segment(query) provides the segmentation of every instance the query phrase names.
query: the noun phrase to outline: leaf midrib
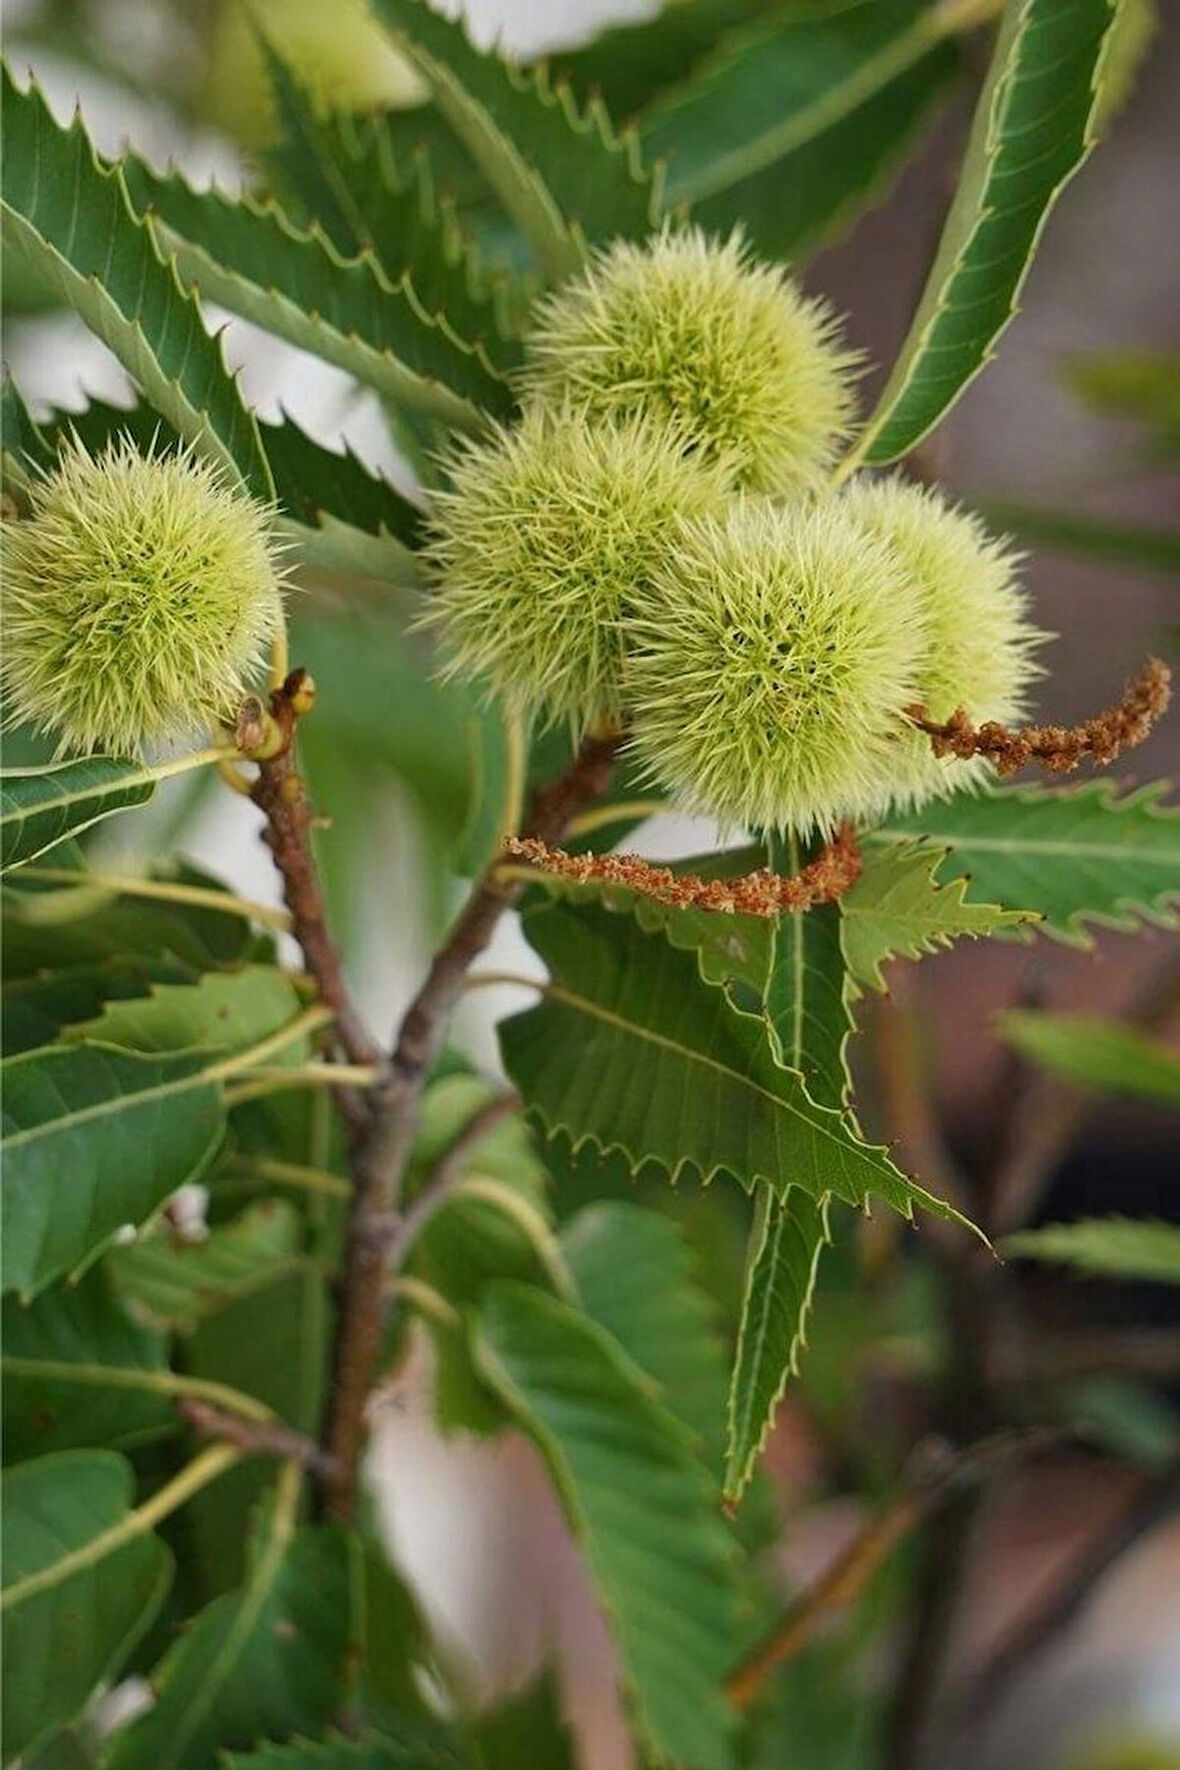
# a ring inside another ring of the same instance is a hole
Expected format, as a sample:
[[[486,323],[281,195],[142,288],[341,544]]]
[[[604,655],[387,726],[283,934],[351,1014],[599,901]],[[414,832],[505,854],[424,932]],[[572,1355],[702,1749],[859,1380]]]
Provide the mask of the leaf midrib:
[[[559,1001],[625,1033],[639,1038],[703,1068],[711,1070],[794,1117],[820,1133],[841,1152],[854,1155],[858,1161],[878,1168],[881,1160],[871,1149],[851,1139],[850,1135],[840,1136],[824,1122],[826,1118],[840,1120],[840,1115],[831,1109],[813,1106],[813,1113],[823,1116],[813,1119],[784,1097],[773,1093],[742,1073],[692,1048],[599,1005],[559,984],[548,983],[542,986],[544,996]],[[783,1074],[792,1076],[802,1090],[802,1080],[793,1069],[783,1066]]]
[[[760,134],[755,141],[716,158],[693,179],[677,184],[673,157],[668,180],[668,198],[695,203],[739,183],[794,152],[834,126],[914,64],[949,33],[939,26],[936,12],[924,12],[905,30],[862,62],[847,76],[775,127]]]

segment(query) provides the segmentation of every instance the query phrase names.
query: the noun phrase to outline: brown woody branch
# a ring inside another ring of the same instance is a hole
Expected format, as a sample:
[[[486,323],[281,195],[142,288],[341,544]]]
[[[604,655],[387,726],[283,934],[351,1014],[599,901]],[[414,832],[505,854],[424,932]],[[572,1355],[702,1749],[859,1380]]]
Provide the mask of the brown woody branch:
[[[506,853],[541,871],[580,883],[595,882],[620,886],[672,907],[767,918],[789,911],[802,911],[840,898],[855,882],[861,870],[860,852],[851,829],[844,825],[818,855],[796,875],[784,877],[764,868],[735,879],[707,880],[694,874],[679,874],[634,855],[572,855],[532,835],[508,840]]]
[[[198,1399],[185,1398],[177,1403],[177,1411],[199,1435],[234,1445],[246,1455],[260,1455],[296,1461],[321,1477],[329,1472],[328,1460],[320,1446],[312,1439],[278,1421],[262,1422],[246,1419]]]
[[[941,1441],[927,1441],[915,1450],[899,1490],[830,1565],[829,1569],[793,1603],[779,1622],[732,1674],[726,1688],[736,1707],[745,1708],[755,1700],[774,1671],[802,1650],[829,1615],[854,1601],[894,1548],[954,1491],[989,1480],[1022,1459],[1059,1443],[1065,1434],[1054,1428],[1036,1428],[1023,1432],[1001,1432],[958,1452]]]
[[[249,795],[267,818],[263,839],[271,851],[283,882],[284,898],[292,918],[292,928],[307,969],[316,982],[321,1000],[335,1012],[334,1035],[341,1051],[351,1064],[369,1065],[379,1060],[380,1052],[353,1005],[345,982],[340,955],[327,927],[324,901],[310,839],[316,817],[295,760],[294,745],[297,721],[314,703],[314,686],[307,670],[295,669],[272,695],[268,719],[256,703],[247,703],[239,720],[239,744],[248,753],[255,748],[259,773]],[[360,1121],[361,1109],[353,1097],[350,1117],[354,1125]]]
[[[415,1136],[422,1085],[441,1048],[447,1022],[462,993],[467,970],[487,946],[503,913],[519,897],[523,883],[500,878],[501,854],[478,881],[402,1021],[392,1053],[371,1096],[373,1114],[353,1153],[354,1190],[338,1296],[338,1319],[324,1443],[333,1468],[322,1489],[327,1515],[347,1523],[355,1512],[358,1467],[365,1434],[365,1410],[375,1377],[386,1311],[386,1273],[400,1187]],[[534,795],[525,822],[525,834],[548,844],[559,840],[576,810],[605,792],[622,734],[587,737],[567,773]]]
[[[935,757],[966,759],[981,755],[992,762],[1001,776],[1009,775],[1035,761],[1052,773],[1071,772],[1085,757],[1102,766],[1110,763],[1127,749],[1142,743],[1169,704],[1171,672],[1163,662],[1151,657],[1128,682],[1121,702],[1076,726],[1028,726],[1013,731],[999,722],[987,721],[976,729],[960,706],[945,723],[931,722],[920,704],[904,709],[911,722],[930,737]]]

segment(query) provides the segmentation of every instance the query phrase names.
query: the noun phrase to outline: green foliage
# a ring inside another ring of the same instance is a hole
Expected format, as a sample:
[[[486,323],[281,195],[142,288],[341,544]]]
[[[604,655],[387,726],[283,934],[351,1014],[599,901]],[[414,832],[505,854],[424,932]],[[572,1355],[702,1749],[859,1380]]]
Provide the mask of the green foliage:
[[[17,1462],[56,1451],[95,1447],[125,1448],[170,1428],[176,1420],[168,1396],[150,1386],[151,1374],[166,1370],[168,1348],[162,1335],[133,1318],[115,1292],[105,1271],[90,1272],[77,1286],[57,1285],[23,1307],[14,1296],[4,1300],[2,1321],[3,1431],[5,1461]],[[143,1388],[131,1386],[137,1373],[148,1375]]]
[[[545,904],[525,912],[525,932],[551,972],[541,1005],[500,1024],[501,1045],[508,1071],[549,1134],[623,1153],[633,1168],[653,1159],[676,1181],[686,1170],[707,1181],[724,1170],[750,1189],[762,1179],[780,1191],[797,1184],[818,1200],[831,1192],[858,1206],[876,1195],[909,1218],[916,1206],[953,1218],[951,1208],[905,1178],[881,1151],[865,1144],[841,1113],[812,1103],[798,1079],[777,1063],[765,1031],[752,1018],[733,1012],[722,993],[703,984],[694,959],[641,930],[632,917],[590,906]]]
[[[851,1007],[891,960],[1033,925],[1080,945],[1095,927],[1177,926],[1180,821],[1159,787],[985,790],[883,815],[904,794],[962,785],[983,769],[934,761],[903,710],[1020,718],[1032,637],[1006,557],[932,491],[830,478],[851,421],[851,360],[782,267],[853,221],[880,194],[962,64],[956,39],[991,17],[990,0],[687,0],[534,67],[515,66],[422,0],[372,0],[366,66],[333,34],[362,20],[308,16],[319,59],[276,3],[240,67],[218,66],[251,25],[229,1],[192,25],[228,117],[234,76],[271,86],[270,138],[240,198],[93,151],[86,132],[4,77],[6,271],[74,312],[130,374],[137,403],[33,416],[7,378],[1,388],[5,545],[28,590],[94,587],[86,558],[30,563],[40,510],[83,449],[107,494],[119,474],[181,473],[187,450],[282,548],[297,590],[270,664],[313,672],[315,717],[300,710],[294,764],[309,785],[320,879],[302,854],[285,882],[312,976],[299,977],[287,921],[154,854],[183,839],[185,808],[159,803],[135,852],[92,825],[145,802],[191,755],[150,768],[118,754],[180,727],[64,718],[59,667],[9,707],[11,761],[46,757],[31,719],[114,753],[6,773],[0,786],[4,873],[4,1096],[5,1758],[42,1770],[210,1770],[569,1770],[579,1751],[558,1666],[475,1715],[429,1591],[421,1608],[358,1503],[354,1535],[319,1446],[354,1357],[365,1389],[397,1369],[412,1318],[433,1336],[432,1413],[442,1431],[526,1434],[554,1482],[617,1650],[638,1755],[701,1770],[823,1762],[869,1770],[886,1702],[880,1634],[907,1588],[893,1568],[738,1714],[726,1679],[773,1614],[767,1569],[782,1526],[765,1481],[728,1530],[794,1375],[824,1464],[801,1499],[879,1500],[947,1375],[942,1278],[886,1212],[830,1244],[839,1202],[963,1221],[878,1148],[883,1101],[853,1088]],[[842,901],[764,919],[666,903],[598,877],[537,876],[521,898],[524,931],[548,974],[534,1006],[500,1027],[517,1102],[440,1050],[462,982],[521,868],[490,874],[439,957],[387,1075],[317,997],[336,993],[318,919],[367,968],[401,910],[381,870],[393,788],[440,935],[461,878],[483,875],[507,829],[538,825],[579,856],[622,842],[653,808],[650,782],[756,838],[672,865],[675,875],[797,874],[818,855],[800,837],[855,813],[864,870]],[[1047,215],[1120,83],[1102,67],[1108,0],[1008,0],[942,245],[881,403],[837,475],[905,453],[959,397],[1010,318]],[[223,306],[351,376],[406,466],[410,493],[287,420],[259,423],[228,372],[202,302]],[[1176,1061],[1157,1043],[1113,1025],[1024,1013],[1004,1029],[1024,1053],[1079,1082],[1177,1102]],[[89,606],[56,599],[88,687],[160,693],[158,628],[111,621],[142,562],[126,545]],[[1149,1388],[1117,1378],[1020,1394],[1020,1416],[1091,1422],[1109,1449],[1153,1469],[1175,1455],[1176,1420]],[[1106,1275],[1176,1282],[1180,1261],[1172,1225],[1108,1219],[1014,1235],[1003,1251]],[[1084,399],[1139,426],[1147,465],[1175,451],[1175,365],[1141,353],[1069,370]],[[1172,536],[1082,514],[1015,510],[1021,536],[1159,567],[1176,554]],[[155,1705],[96,1744],[90,1699],[128,1673],[149,1677]],[[171,707],[232,716],[248,660],[208,696],[203,647]],[[335,67],[410,110],[329,109],[324,95]],[[353,1332],[361,1269],[387,1288],[358,1319],[377,1350],[371,1373]],[[179,620],[191,563],[168,538],[166,614]],[[587,809],[593,759],[622,726],[613,781]],[[241,597],[199,521],[204,580]],[[81,58],[96,47],[66,0],[53,13]],[[71,479],[63,501],[97,546],[103,529]],[[331,1086],[326,1060],[357,1044],[348,1093]],[[596,741],[563,788],[583,728]]]
[[[794,1185],[780,1198],[767,1182],[758,1189],[748,1252],[738,1339],[729,1390],[725,1493],[732,1502],[741,1497],[771,1428],[787,1380],[798,1371],[822,1253],[830,1239],[829,1202]],[[845,1049],[852,1027],[841,941],[841,912],[834,906],[820,906],[807,913],[784,916],[772,925],[772,951],[762,1000],[781,1062],[802,1077],[807,1093],[817,1104],[839,1110],[846,1105],[848,1090]],[[803,856],[797,840],[774,844],[772,857],[786,872],[798,872]]]
[[[140,763],[97,755],[75,761],[26,770],[5,771],[0,779],[0,852],[4,871],[35,859],[66,839],[79,834],[107,816],[145,803],[155,792],[154,774]]]
[[[175,256],[178,274],[208,297],[359,378],[396,401],[465,429],[480,429],[482,409],[512,410],[507,387],[476,346],[461,339],[446,320],[427,314],[408,278],[394,284],[368,251],[348,260],[340,255],[316,226],[305,232],[292,224],[273,200],[262,204],[247,196],[234,200],[215,190],[197,193],[176,173],[160,176],[130,157],[122,163],[131,199]]]
[[[22,94],[4,68],[3,87],[6,147],[4,214],[4,243],[40,269],[126,367],[155,409],[185,438],[246,484],[256,496],[270,497],[272,486],[255,425],[224,365],[220,342],[206,334],[197,305],[187,296],[152,227],[135,217],[122,170],[100,166],[79,119],[66,131],[57,126],[35,85]]]
[[[74,1271],[125,1223],[144,1223],[177,1187],[200,1176],[220,1141],[224,1127],[221,1093],[211,1058],[200,1053],[134,1054],[100,1046],[82,1045],[32,1051],[4,1061],[3,1195],[7,1227],[3,1252],[3,1288],[31,1297],[57,1276]]]
[[[158,1609],[171,1578],[171,1560],[164,1546],[130,1510],[133,1482],[130,1464],[110,1451],[67,1451],[8,1470],[0,1482],[0,1502],[5,1548],[4,1584],[0,1596],[6,1636],[3,1677],[5,1762],[34,1746],[56,1725],[73,1720],[98,1684],[116,1673]]]
[[[975,113],[970,142],[936,256],[908,333],[877,406],[854,449],[852,459],[877,464],[899,459],[926,435],[985,364],[997,338],[1013,316],[1032,255],[1056,197],[1094,144],[1093,122],[1105,43],[1113,15],[1111,0],[1084,0],[1066,9],[1055,0],[1016,0],[1004,9],[990,70]]]
[[[1180,1227],[1172,1223],[1111,1217],[1053,1224],[1007,1237],[999,1249],[1003,1254],[1061,1264],[1077,1269],[1083,1275],[1180,1285]]]
[[[587,1207],[564,1226],[560,1243],[580,1302],[587,1315],[611,1335],[635,1363],[655,1381],[664,1407],[695,1434],[699,1449],[712,1457],[722,1421],[725,1374],[720,1343],[709,1302],[700,1289],[693,1251],[673,1221],[629,1203],[614,1202]]]
[[[1001,1035],[1025,1056],[1064,1078],[1090,1088],[1142,1097],[1175,1107],[1180,1105],[1180,1054],[1158,1041],[1129,1027],[1099,1017],[1012,1010],[1000,1018]]]
[[[654,1402],[604,1334],[560,1303],[520,1286],[502,1285],[489,1292],[479,1316],[479,1353],[485,1374],[548,1461],[608,1610],[644,1733],[658,1752],[716,1770],[729,1765],[729,1718],[720,1687],[731,1655],[734,1620],[732,1549],[716,1511],[716,1496],[703,1470],[692,1459],[682,1429]]]
[[[587,245],[609,237],[642,237],[657,219],[658,181],[644,173],[634,136],[617,137],[599,100],[592,99],[583,115],[564,88],[551,88],[544,72],[517,71],[493,53],[482,54],[471,45],[462,26],[439,16],[418,0],[375,0],[374,11],[428,84],[437,105],[482,168],[510,216],[524,232],[547,275],[558,276],[576,268]]]
[[[187,1239],[164,1228],[125,1248],[115,1248],[106,1263],[120,1292],[135,1303],[138,1313],[157,1324],[180,1329],[192,1328],[201,1317],[219,1312],[232,1302],[275,1284],[279,1279],[308,1268],[311,1263],[301,1249],[301,1220],[293,1205],[281,1199],[267,1199],[249,1207],[228,1224],[214,1228],[204,1239]]]
[[[427,150],[420,145],[407,155],[395,141],[394,118],[387,112],[361,117],[343,111],[322,115],[284,63],[270,52],[267,59],[285,132],[265,157],[285,209],[307,228],[319,224],[338,252],[347,257],[368,251],[391,283],[407,277],[425,313],[445,317],[460,337],[480,346],[497,370],[513,369],[519,361],[520,347],[508,314],[510,292],[502,275],[489,273],[456,214],[453,199],[438,190],[435,170]]]
[[[352,1593],[356,1572],[349,1540],[329,1526],[298,1526],[294,1515],[299,1483],[289,1466],[257,1525],[248,1572],[240,1589],[217,1600],[194,1619],[152,1674],[156,1705],[117,1736],[108,1759],[112,1770],[215,1770],[219,1751],[328,1726],[343,1698],[350,1641]]]
[[[1164,803],[1169,787],[1161,781],[1120,795],[1109,780],[1098,780],[1067,788],[1015,788],[956,798],[909,813],[892,813],[869,842],[910,845],[917,837],[948,851],[937,869],[941,882],[963,881],[972,904],[994,902],[1039,916],[1042,931],[1071,944],[1088,947],[1094,940],[1088,924],[1129,931],[1145,923],[1160,928],[1175,928],[1180,889],[1180,811]]]
[[[711,52],[664,90],[639,121],[645,152],[668,159],[667,202],[690,204],[695,220],[718,232],[738,223],[759,251],[794,259],[848,225],[861,210],[882,194],[959,65],[955,48],[941,37],[938,12],[913,0],[876,0],[870,5],[768,8],[761,18],[753,6],[727,8],[751,15],[748,25],[719,38]],[[667,30],[707,8],[667,7],[659,20]],[[675,77],[676,67],[664,62],[659,79]]]
[[[882,964],[894,957],[918,958],[962,936],[980,937],[1036,920],[1036,912],[1003,909],[1000,905],[966,901],[967,881],[960,876],[940,885],[935,878],[945,858],[937,849],[920,844],[882,849],[868,856],[859,879],[841,902],[843,948],[850,978],[857,984],[884,991]]]

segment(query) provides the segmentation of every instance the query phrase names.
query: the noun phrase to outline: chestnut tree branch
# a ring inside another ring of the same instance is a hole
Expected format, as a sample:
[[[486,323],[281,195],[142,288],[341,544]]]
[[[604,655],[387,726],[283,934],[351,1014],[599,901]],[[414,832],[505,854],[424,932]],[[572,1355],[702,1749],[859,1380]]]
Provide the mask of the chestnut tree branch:
[[[467,971],[489,943],[502,915],[519,897],[524,883],[499,877],[502,855],[496,857],[474,888],[402,1020],[391,1055],[370,1095],[371,1115],[352,1153],[354,1188],[338,1295],[338,1316],[324,1442],[332,1470],[322,1485],[326,1515],[347,1523],[355,1513],[358,1468],[364,1440],[366,1407],[375,1377],[386,1311],[386,1274],[401,1184],[416,1133],[422,1086],[440,1051],[450,1015],[462,995]],[[533,794],[523,833],[548,845],[560,840],[575,812],[604,794],[622,734],[587,736],[566,774]]]

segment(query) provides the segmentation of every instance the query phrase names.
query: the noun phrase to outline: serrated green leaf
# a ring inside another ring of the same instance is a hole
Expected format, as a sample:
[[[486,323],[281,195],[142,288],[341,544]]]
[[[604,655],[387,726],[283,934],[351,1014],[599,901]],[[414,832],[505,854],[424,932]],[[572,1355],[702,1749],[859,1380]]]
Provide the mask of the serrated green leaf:
[[[797,1185],[818,1201],[829,1191],[857,1206],[876,1195],[908,1217],[916,1206],[954,1218],[951,1208],[902,1176],[883,1151],[865,1145],[841,1113],[813,1104],[798,1079],[778,1063],[764,1028],[754,1017],[735,1013],[722,992],[702,982],[694,955],[678,952],[659,937],[645,935],[630,916],[613,914],[592,904],[543,904],[524,913],[524,930],[551,973],[540,1006],[500,1024],[503,1058],[527,1105],[540,1116],[549,1135],[564,1134],[576,1148],[590,1141],[605,1151],[620,1149],[633,1166],[655,1160],[674,1178],[689,1168],[706,1180],[725,1170],[750,1190],[761,1179],[781,1193]]]
[[[277,1494],[258,1524],[248,1576],[240,1589],[215,1601],[197,1616],[151,1675],[157,1699],[152,1709],[114,1737],[108,1755],[109,1770],[214,1770],[222,1748],[246,1749],[262,1741],[325,1728],[343,1701],[354,1588],[354,1548],[347,1534],[333,1527],[296,1527],[299,1473],[289,1465],[279,1479]]]
[[[996,341],[1016,311],[1020,291],[1043,228],[1057,196],[1090,151],[1104,46],[1114,13],[1111,0],[1007,0],[988,76],[978,103],[964,164],[935,258],[908,333],[875,410],[851,452],[849,463],[883,464],[905,455],[932,429],[986,363]]]
[[[394,401],[463,429],[481,430],[484,410],[507,416],[515,403],[507,384],[492,368],[479,346],[461,340],[446,321],[427,314],[408,278],[392,282],[369,252],[343,258],[318,228],[298,229],[273,200],[259,202],[247,195],[234,200],[217,189],[195,192],[178,173],[160,176],[130,155],[119,166],[137,212],[151,217],[154,230],[172,252],[181,278],[196,285],[202,295],[353,375]]]
[[[340,254],[370,250],[391,282],[408,276],[422,306],[430,315],[444,316],[462,339],[482,345],[490,362],[501,371],[516,367],[523,353],[507,314],[507,294],[502,277],[493,280],[459,225],[454,203],[437,192],[430,155],[421,145],[408,157],[397,150],[388,113],[360,116],[340,110],[326,115],[317,109],[288,66],[267,49],[268,67],[283,128],[282,140],[265,155],[287,211],[307,226],[317,221]]]
[[[1020,1052],[1052,1072],[1088,1088],[1140,1097],[1180,1108],[1180,1053],[1136,1029],[1098,1016],[1055,1014],[1026,1010],[1012,1010],[1000,1017],[1000,1035]]]
[[[768,1438],[788,1379],[797,1374],[823,1248],[831,1241],[828,1197],[816,1200],[798,1187],[791,1187],[781,1199],[765,1184],[759,1191],[747,1265],[739,1335],[729,1393],[725,1494],[734,1503],[743,1494]]]
[[[1004,909],[1001,905],[966,901],[967,880],[958,877],[939,885],[935,879],[947,852],[919,844],[880,849],[867,855],[859,879],[840,901],[842,944],[849,975],[856,984],[883,992],[886,986],[881,966],[894,957],[919,958],[962,937],[978,938],[1037,919],[1034,911]]]
[[[0,1064],[4,1092],[3,1191],[5,1224],[2,1289],[33,1296],[54,1278],[74,1270],[126,1223],[143,1223],[176,1188],[198,1176],[221,1140],[225,1119],[219,1082],[209,1075],[213,1060],[201,1053],[149,1056],[85,1045],[29,1052]]]
[[[5,368],[0,376],[0,443],[3,489],[8,495],[24,499],[32,473],[51,469],[55,461],[55,454],[42,429],[33,419],[11,375]]]
[[[16,1461],[56,1451],[86,1447],[126,1447],[169,1427],[176,1419],[169,1396],[149,1390],[103,1384],[96,1372],[161,1372],[166,1365],[164,1336],[132,1319],[114,1293],[107,1273],[101,1268],[89,1274],[76,1286],[57,1285],[24,1307],[12,1296],[4,1300],[2,1321],[3,1429],[5,1460]],[[96,1374],[94,1383],[70,1382],[48,1367],[85,1368]]]
[[[1006,1238],[1000,1245],[1001,1254],[1066,1264],[1092,1276],[1175,1284],[1180,1284],[1180,1226],[1173,1223],[1113,1217],[1047,1225]]]
[[[6,1641],[3,1668],[3,1753],[5,1762],[35,1746],[53,1727],[74,1719],[98,1684],[114,1675],[157,1611],[171,1578],[171,1557],[162,1543],[147,1530],[128,1529],[134,1482],[132,1468],[123,1457],[107,1451],[67,1451],[7,1470],[0,1480],[4,1546],[3,1588],[0,1594]]]
[[[126,958],[95,965],[72,967],[50,972],[42,971],[6,982],[0,992],[0,1053],[7,1058],[55,1042],[63,1028],[94,1018],[108,1000],[147,995],[153,981],[187,981],[190,974],[181,967],[160,961]]]
[[[156,783],[152,771],[137,761],[94,756],[27,770],[4,771],[0,778],[0,872],[34,859],[68,837],[75,836],[110,815],[144,804],[153,796]]]
[[[302,1227],[297,1209],[287,1200],[268,1199],[248,1207],[234,1221],[214,1227],[201,1240],[187,1239],[163,1227],[131,1246],[113,1249],[105,1262],[119,1291],[134,1303],[143,1317],[164,1327],[190,1331],[198,1320],[313,1264],[302,1248]]]
[[[166,970],[181,968],[191,981],[204,971],[242,963],[254,949],[255,938],[250,922],[235,909],[152,900],[131,892],[111,894],[74,877],[84,870],[71,863],[69,880],[54,880],[49,890],[41,868],[25,868],[7,876],[4,889],[4,955],[7,978],[31,977],[40,971],[125,962]],[[159,868],[147,877],[218,892],[225,888],[214,876],[182,863]]]
[[[794,256],[841,227],[878,192],[957,69],[958,58],[943,26],[943,13],[916,0],[881,0],[836,10],[831,16],[774,15],[728,37],[682,86],[667,92],[641,122],[645,152],[668,158],[667,203],[687,203],[702,225],[720,230],[739,222],[756,247],[767,255]]]
[[[742,26],[764,10],[762,0],[681,0],[680,4],[666,5],[649,17],[625,20],[598,33],[590,42],[545,57],[551,81],[570,84],[580,104],[599,94],[617,123],[629,121],[670,87],[687,80],[718,46],[723,34]]]
[[[270,498],[272,489],[255,424],[224,364],[221,343],[206,333],[198,307],[183,288],[151,229],[134,214],[120,170],[101,166],[78,117],[67,130],[58,127],[35,84],[22,93],[5,66],[3,76],[5,149],[4,244],[34,264],[118,358],[156,410],[188,441],[242,479],[256,496]]]
[[[689,1453],[684,1433],[639,1384],[602,1330],[564,1305],[528,1287],[504,1285],[492,1289],[479,1313],[478,1353],[483,1372],[524,1429],[536,1440],[550,1466],[608,1612],[645,1736],[659,1752],[707,1770],[728,1770],[731,1719],[721,1687],[732,1656],[735,1619],[730,1542],[717,1513],[715,1489]]]
[[[164,1053],[196,1049],[239,1051],[265,1038],[296,1018],[302,1002],[290,976],[270,965],[253,965],[234,972],[209,972],[194,983],[151,983],[146,994],[107,1000],[97,1018],[70,1026],[64,1035],[69,1043],[85,1041],[143,1053]],[[297,1062],[307,1056],[307,1046],[296,1041],[276,1055],[276,1062]]]
[[[670,1413],[689,1428],[710,1462],[719,1445],[724,1411],[725,1370],[712,1307],[695,1280],[695,1255],[676,1223],[652,1211],[630,1203],[606,1202],[585,1208],[563,1226],[560,1242],[583,1308],[657,1385],[659,1398]]]
[[[766,1442],[789,1377],[797,1373],[821,1255],[830,1238],[828,1198],[815,1199],[796,1186],[780,1197],[765,1183],[759,1188],[747,1262],[737,1347],[729,1386],[725,1492],[732,1502],[741,1497]],[[843,1049],[852,1030],[837,905],[823,905],[804,913],[782,916],[770,924],[772,945],[764,1000],[782,1063],[802,1076],[811,1099],[838,1110],[846,1105],[849,1086]],[[797,873],[805,860],[800,844],[794,838],[771,845],[771,863],[787,873]]]
[[[633,134],[616,135],[599,100],[593,100],[581,115],[566,88],[551,88],[544,69],[528,71],[514,68],[494,53],[483,54],[472,45],[463,26],[438,15],[419,0],[374,0],[374,12],[429,85],[437,105],[483,170],[510,216],[525,233],[550,279],[575,271],[587,246],[614,237],[642,238],[654,224],[658,201],[657,180],[644,172]]]
[[[1158,782],[1119,796],[1111,780],[1097,780],[1069,788],[1011,788],[978,795],[961,793],[913,812],[893,815],[865,839],[870,848],[880,844],[912,844],[917,837],[948,851],[938,870],[941,881],[967,880],[970,900],[991,901],[1037,913],[1042,931],[1079,947],[1093,944],[1087,923],[1131,932],[1143,923],[1164,928],[1177,927],[1180,902],[1180,809],[1164,804],[1169,783]]]

